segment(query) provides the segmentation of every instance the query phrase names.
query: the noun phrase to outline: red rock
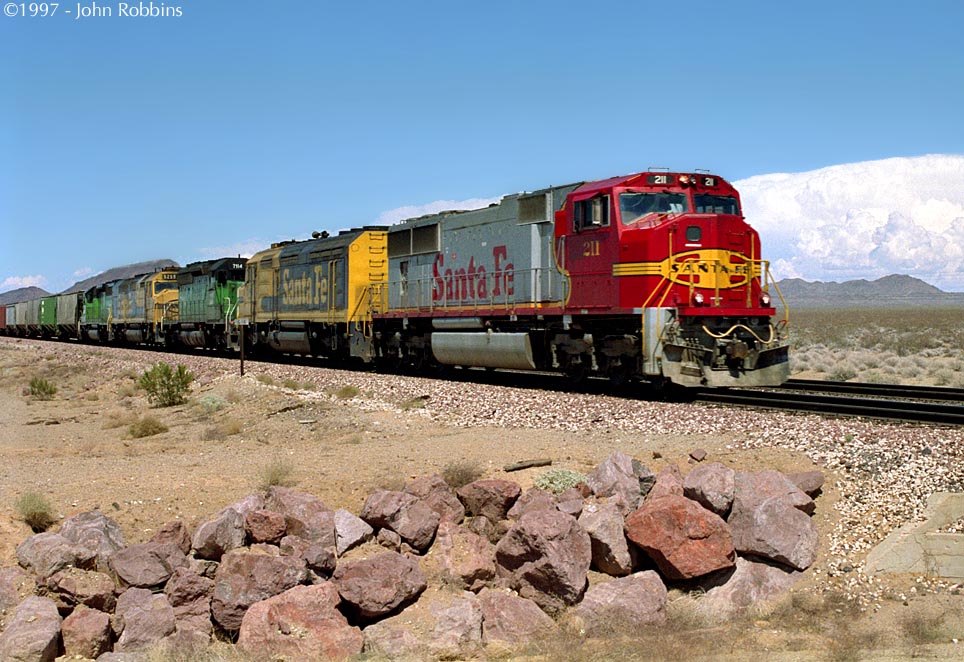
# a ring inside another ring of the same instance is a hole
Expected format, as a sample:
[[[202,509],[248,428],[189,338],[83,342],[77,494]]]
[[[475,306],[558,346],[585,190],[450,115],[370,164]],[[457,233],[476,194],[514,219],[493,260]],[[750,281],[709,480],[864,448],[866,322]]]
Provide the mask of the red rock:
[[[435,602],[429,608],[436,620],[429,641],[429,651],[439,659],[467,659],[476,655],[482,647],[482,612],[480,604],[475,595],[468,593],[461,597],[448,602]]]
[[[707,456],[707,452],[701,448],[697,448],[690,451],[689,455],[690,459],[696,462],[702,462]]]
[[[48,595],[56,600],[59,604],[68,609],[78,605],[84,605],[105,612],[112,612],[115,607],[116,600],[114,592],[115,586],[113,579],[107,574],[95,571],[87,571],[75,568],[68,568],[56,573],[47,580],[46,585]]]
[[[441,476],[435,475],[417,478],[406,485],[404,491],[421,499],[440,516],[440,521],[449,521],[457,524],[461,522],[465,515],[465,509],[452,489]]]
[[[149,542],[131,546],[113,553],[110,558],[109,565],[123,585],[141,588],[149,588],[161,585],[168,580],[175,569],[181,567],[187,567],[189,563],[186,557],[174,543],[161,543]]]
[[[215,576],[215,584],[211,604],[211,609],[214,620],[228,631],[238,630],[244,613],[252,604],[279,594],[303,582],[308,577],[304,559],[291,556],[275,556],[244,549],[236,549],[225,554]]]
[[[7,662],[53,662],[57,656],[60,638],[62,619],[53,600],[44,597],[30,596],[20,603],[0,636],[0,660]]]
[[[586,587],[587,575],[592,556],[590,538],[573,517],[555,510],[529,512],[521,517],[509,530],[496,547],[496,558],[499,565],[512,573],[512,583],[522,597],[531,599],[544,609],[556,610],[579,601]]]
[[[422,602],[416,602],[398,614],[365,627],[363,632],[365,639],[365,652],[379,658],[407,660],[440,659],[467,659],[477,656],[481,651],[482,612],[476,597],[469,592],[460,597],[433,600],[427,605]]]
[[[95,510],[77,514],[65,519],[61,526],[59,534],[74,543],[89,550],[94,553],[96,569],[102,572],[108,572],[108,561],[111,554],[127,546],[121,529],[118,523],[100,512]]]
[[[700,576],[735,565],[735,552],[731,535],[726,523],[718,516],[693,501],[682,496],[670,495],[647,502],[627,517],[624,528],[628,538],[647,553],[656,564],[662,574],[671,579],[688,579]]]
[[[175,619],[174,612],[165,595],[152,593],[149,589],[139,588],[132,588],[122,593],[118,599],[112,623],[113,629],[118,638],[113,650],[117,652],[126,652],[147,650],[175,631]]]
[[[40,579],[44,580],[59,571],[71,566],[86,569],[93,569],[96,564],[97,554],[86,546],[78,545],[58,533],[46,532],[29,537],[17,547],[16,554],[20,565],[29,570]]]
[[[696,467],[687,474],[683,483],[684,496],[694,500],[704,507],[724,518],[732,506],[735,490],[735,471],[718,462],[708,464]]]
[[[579,630],[590,636],[598,632],[612,632],[614,627],[626,629],[627,634],[632,633],[636,628],[665,622],[666,616],[667,590],[658,574],[653,571],[643,571],[629,576],[600,583],[590,588],[581,602],[573,611],[574,622]]]
[[[31,575],[19,567],[15,566],[0,568],[0,617],[6,612],[12,613],[13,609],[28,596],[33,595],[36,588],[36,584]]]
[[[184,522],[180,520],[174,520],[163,525],[151,538],[149,542],[162,543],[174,543],[186,556],[191,550],[191,537],[188,528]]]
[[[483,516],[494,523],[507,518],[508,512],[521,494],[521,487],[513,482],[500,479],[485,479],[472,482],[456,490],[459,499],[464,505],[469,516]]]
[[[262,509],[249,512],[245,517],[245,529],[252,543],[278,543],[286,534],[286,520],[284,514]]]
[[[592,566],[601,572],[614,576],[624,576],[632,573],[634,558],[624,532],[624,520],[620,509],[615,503],[597,503],[587,505],[577,521],[590,537],[591,544]]]
[[[110,649],[111,635],[110,618],[108,614],[101,611],[80,605],[62,622],[62,633],[65,655],[69,657],[78,656],[85,658],[95,659],[100,655]]]
[[[424,591],[427,586],[426,579],[416,561],[394,552],[385,552],[366,559],[339,564],[332,577],[332,582],[349,608],[361,618],[371,620],[388,614],[414,599]]]
[[[340,600],[338,593],[331,583],[311,586],[296,586],[278,595],[253,604],[244,616],[239,633],[238,648],[260,659],[284,659],[288,662],[314,662],[318,660],[343,660],[362,653],[363,635],[359,629],[350,625],[337,608]]]
[[[424,550],[431,544],[439,523],[439,514],[416,496],[403,492],[380,490],[369,496],[360,514],[360,518],[375,528],[386,528],[395,532],[415,549]]]
[[[334,548],[324,546],[296,536],[286,536],[281,540],[280,553],[286,556],[293,556],[303,559],[310,570],[328,578],[335,568],[337,560]]]
[[[441,522],[436,539],[431,551],[432,556],[439,561],[442,572],[451,580],[473,591],[477,591],[495,578],[497,570],[494,546],[482,537],[451,522]]]
[[[507,591],[485,588],[477,595],[482,613],[482,639],[484,644],[491,647],[511,650],[520,648],[532,640],[547,637],[558,630],[556,623],[532,601]]]
[[[198,574],[192,570],[183,568],[175,571],[165,587],[165,593],[174,611],[176,629],[178,633],[190,632],[187,642],[177,642],[176,648],[193,647],[207,643],[212,632],[211,611],[210,606],[215,582]]]

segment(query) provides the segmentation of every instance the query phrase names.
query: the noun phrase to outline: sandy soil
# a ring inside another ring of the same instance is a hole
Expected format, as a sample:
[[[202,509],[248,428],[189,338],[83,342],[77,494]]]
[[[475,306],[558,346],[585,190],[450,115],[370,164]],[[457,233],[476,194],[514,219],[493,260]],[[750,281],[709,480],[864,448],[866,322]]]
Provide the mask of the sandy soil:
[[[200,519],[260,488],[265,468],[273,463],[290,469],[292,486],[318,495],[331,506],[358,512],[367,495],[378,486],[396,489],[415,476],[437,473],[455,462],[476,462],[488,477],[506,477],[528,487],[544,467],[505,474],[503,465],[524,459],[551,458],[554,466],[586,473],[615,449],[634,455],[656,470],[675,461],[687,472],[689,451],[703,447],[710,461],[720,461],[737,469],[774,468],[788,472],[818,468],[802,453],[776,448],[744,450],[737,447],[739,428],[710,434],[635,434],[615,427],[580,431],[446,425],[430,418],[417,402],[387,402],[377,385],[393,377],[370,375],[371,390],[339,391],[338,383],[357,383],[357,376],[330,369],[249,364],[249,374],[238,377],[235,362],[196,359],[198,377],[187,405],[161,409],[150,406],[135,379],[161,355],[148,352],[106,350],[82,346],[0,339],[0,565],[16,563],[14,549],[31,532],[15,515],[12,503],[25,492],[39,492],[51,500],[58,518],[97,508],[120,522],[129,543],[146,541],[161,524],[179,517],[192,526]],[[855,614],[869,630],[893,633],[910,605],[915,613],[941,618],[941,636],[913,649],[919,655],[950,659],[964,654],[964,645],[950,642],[964,639],[964,595],[928,594],[909,601],[889,600],[875,613]],[[835,639],[832,633],[813,631],[781,614],[757,621],[747,646],[772,650],[771,659],[810,659],[831,654]],[[834,476],[829,472],[826,491],[819,499],[815,519],[823,537],[836,523]],[[821,557],[795,590],[818,595],[832,592]],[[129,422],[144,415],[153,415],[170,428],[167,432],[138,440],[130,437]],[[33,376],[43,376],[59,388],[52,400],[30,398],[27,385]],[[894,594],[911,590],[916,578],[893,578]],[[898,660],[908,649],[900,642],[886,654]],[[433,381],[425,379],[422,388],[430,395]],[[311,382],[311,390],[291,388]]]

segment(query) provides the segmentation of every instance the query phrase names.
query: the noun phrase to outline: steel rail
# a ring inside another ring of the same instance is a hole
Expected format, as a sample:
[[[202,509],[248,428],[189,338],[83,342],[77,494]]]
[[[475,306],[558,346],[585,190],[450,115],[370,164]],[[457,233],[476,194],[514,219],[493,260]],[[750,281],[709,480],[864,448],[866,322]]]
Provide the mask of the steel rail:
[[[854,382],[842,382],[802,379],[791,379],[776,389],[784,390],[863,395],[876,397],[885,396],[896,398],[930,400],[964,403],[964,389],[934,386],[908,385]]]
[[[827,415],[859,417],[921,423],[959,426],[964,425],[964,405],[951,405],[907,400],[877,399],[742,389],[726,389],[717,391],[699,390],[694,401],[709,403],[817,413]]]

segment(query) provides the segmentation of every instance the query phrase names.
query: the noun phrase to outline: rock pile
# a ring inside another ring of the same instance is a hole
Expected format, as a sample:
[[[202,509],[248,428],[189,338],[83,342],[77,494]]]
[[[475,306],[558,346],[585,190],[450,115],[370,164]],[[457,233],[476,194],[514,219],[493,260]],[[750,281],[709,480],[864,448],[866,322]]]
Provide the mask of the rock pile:
[[[402,491],[377,491],[369,496],[359,516],[331,508],[315,496],[281,487],[251,495],[211,516],[191,532],[179,521],[163,526],[150,542],[127,546],[116,522],[96,511],[67,518],[58,532],[36,534],[17,547],[20,567],[0,568],[0,660],[52,660],[59,654],[91,659],[164,648],[181,655],[206,646],[217,631],[237,637],[238,646],[249,653],[292,660],[343,659],[366,650],[392,658],[452,658],[506,650],[566,626],[590,634],[615,622],[638,626],[661,623],[666,617],[667,583],[684,582],[707,589],[704,604],[718,614],[738,610],[785,590],[815,559],[818,536],[810,517],[822,481],[820,475],[785,476],[777,471],[737,472],[719,463],[699,465],[684,476],[674,464],[655,474],[636,459],[616,452],[594,469],[587,482],[558,495],[499,479],[479,480],[454,490],[437,476],[415,479]],[[421,601],[430,579],[447,588]],[[589,587],[590,568],[613,578]]]

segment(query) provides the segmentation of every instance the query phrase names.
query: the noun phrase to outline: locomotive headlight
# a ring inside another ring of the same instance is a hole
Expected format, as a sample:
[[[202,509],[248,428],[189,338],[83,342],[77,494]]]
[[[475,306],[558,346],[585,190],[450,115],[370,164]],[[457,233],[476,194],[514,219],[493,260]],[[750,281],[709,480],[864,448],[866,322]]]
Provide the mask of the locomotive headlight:
[[[686,175],[680,175],[679,180],[680,184],[684,186],[688,185],[692,182],[690,176]]]
[[[771,301],[770,296],[767,292],[762,292],[760,296],[760,302],[763,307],[768,307]]]
[[[693,298],[694,304],[699,305],[703,305],[704,301],[704,296],[701,292],[698,292],[694,293]]]

